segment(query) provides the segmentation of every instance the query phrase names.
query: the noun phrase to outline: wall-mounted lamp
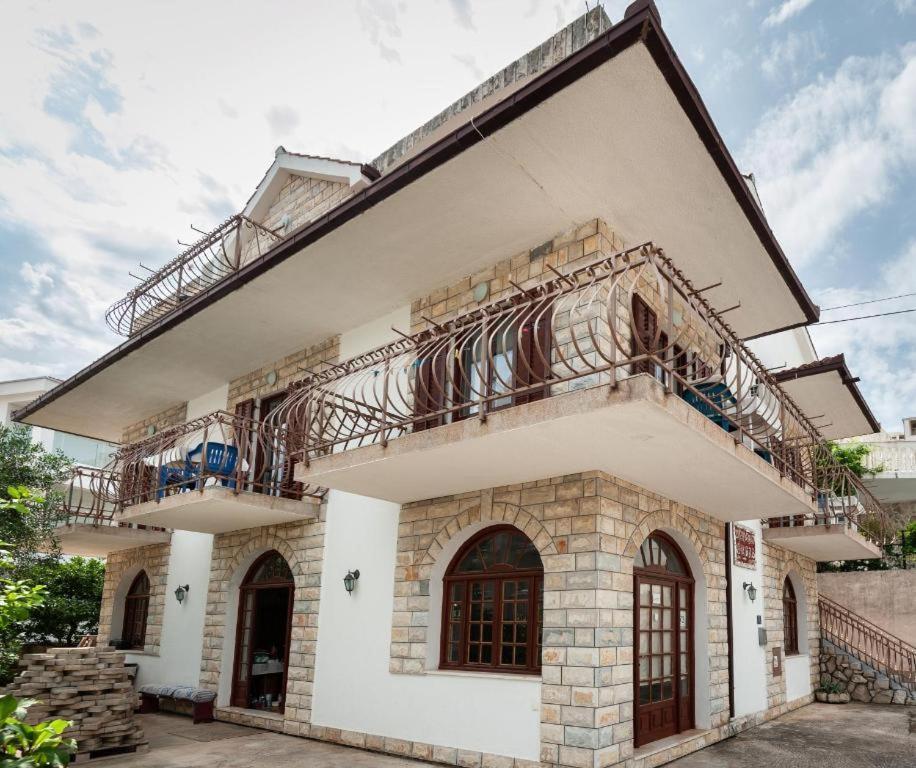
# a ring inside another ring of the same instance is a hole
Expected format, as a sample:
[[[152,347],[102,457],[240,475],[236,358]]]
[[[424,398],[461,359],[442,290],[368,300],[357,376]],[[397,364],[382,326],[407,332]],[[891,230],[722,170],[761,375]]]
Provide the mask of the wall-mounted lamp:
[[[360,571],[357,569],[347,573],[343,580],[345,588],[348,594],[351,595],[360,576]]]
[[[757,590],[753,583],[745,582],[743,584],[743,588],[746,592],[751,602],[755,601],[757,594]]]
[[[178,586],[174,592],[176,598],[180,605],[184,601],[189,591],[190,587],[187,584],[183,586]]]

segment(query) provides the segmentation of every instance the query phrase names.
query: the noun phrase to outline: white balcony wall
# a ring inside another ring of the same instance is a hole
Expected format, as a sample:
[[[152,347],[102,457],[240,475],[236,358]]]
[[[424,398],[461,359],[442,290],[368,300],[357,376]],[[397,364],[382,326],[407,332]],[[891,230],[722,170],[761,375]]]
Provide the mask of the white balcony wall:
[[[213,535],[176,530],[172,536],[167,574],[160,649],[158,655],[127,652],[127,663],[138,663],[137,685],[154,684],[198,685],[203,643],[203,632],[207,600]],[[191,588],[180,605],[174,594],[176,587],[186,585]],[[123,606],[116,606],[112,626],[120,626],[119,622],[123,620]],[[120,607],[121,619],[117,614]]]
[[[328,499],[313,708],[314,724],[535,760],[539,752],[540,710],[540,679],[533,677],[431,672],[424,675],[390,674],[389,669],[395,562],[398,532],[399,504],[331,490]],[[410,307],[404,307],[341,336],[340,359],[346,359],[396,339],[391,325],[406,333],[410,323]],[[347,595],[342,580],[348,570],[360,569],[360,578],[352,595]]]
[[[187,410],[187,420],[189,421],[219,410],[225,410],[227,406],[229,384],[227,383],[207,393],[198,397],[188,401]]]
[[[763,621],[763,562],[761,524],[757,521],[744,521],[740,524],[754,531],[757,559],[756,565],[753,569],[733,565],[731,591],[733,630],[735,687],[735,714],[739,717],[764,710],[767,706],[766,673],[767,658],[765,645],[761,646],[758,639],[758,628],[763,627],[764,623],[758,624],[758,617]],[[756,600],[752,603],[742,585],[746,582],[753,584],[757,591]]]

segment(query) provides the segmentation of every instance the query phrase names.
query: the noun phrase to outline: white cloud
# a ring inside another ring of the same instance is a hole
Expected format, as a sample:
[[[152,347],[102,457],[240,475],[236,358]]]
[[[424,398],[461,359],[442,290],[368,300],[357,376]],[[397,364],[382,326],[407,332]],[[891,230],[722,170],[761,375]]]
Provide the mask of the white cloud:
[[[825,59],[822,32],[813,30],[797,31],[792,30],[784,38],[773,41],[768,50],[761,60],[761,69],[765,76],[772,80],[783,80],[798,81],[812,63]]]
[[[266,118],[271,131],[274,136],[278,138],[288,137],[299,125],[301,119],[297,111],[288,105],[274,105],[266,112]]]
[[[916,322],[911,314],[897,315],[812,327],[811,332],[820,356],[827,356],[844,352],[853,375],[860,376],[868,402],[885,428],[897,429],[901,418],[916,414],[916,378],[911,374],[916,367]],[[916,291],[916,241],[913,241],[894,259],[881,268],[875,285],[868,290],[845,287],[825,291],[818,298],[827,306],[835,306]],[[888,312],[916,306],[916,301],[912,297],[823,313],[822,320],[833,320]]]
[[[896,55],[846,59],[831,77],[822,77],[797,91],[791,98],[766,113],[740,153],[744,169],[754,172],[768,217],[790,258],[801,267],[832,248],[855,215],[876,208],[887,202],[900,175],[916,164],[916,87],[916,46],[909,46]]]
[[[775,8],[768,14],[763,23],[765,27],[771,27],[780,25],[805,10],[815,0],[785,0],[780,5]]]

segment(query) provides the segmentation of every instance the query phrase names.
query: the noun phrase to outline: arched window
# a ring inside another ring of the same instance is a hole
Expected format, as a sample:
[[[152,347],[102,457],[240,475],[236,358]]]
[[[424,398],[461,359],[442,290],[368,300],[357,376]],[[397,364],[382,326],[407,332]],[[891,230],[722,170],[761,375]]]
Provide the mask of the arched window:
[[[148,576],[142,569],[133,580],[125,600],[124,620],[122,634],[122,642],[127,649],[143,649],[145,645],[145,638],[150,592],[150,585]]]
[[[785,655],[794,655],[799,653],[797,609],[797,600],[793,586],[788,575],[784,582],[782,599],[783,603],[784,652]]]
[[[501,672],[539,673],[541,666],[541,624],[543,600],[543,566],[537,549],[523,533],[509,526],[497,526],[486,529],[466,543],[452,560],[444,578],[441,668]]]

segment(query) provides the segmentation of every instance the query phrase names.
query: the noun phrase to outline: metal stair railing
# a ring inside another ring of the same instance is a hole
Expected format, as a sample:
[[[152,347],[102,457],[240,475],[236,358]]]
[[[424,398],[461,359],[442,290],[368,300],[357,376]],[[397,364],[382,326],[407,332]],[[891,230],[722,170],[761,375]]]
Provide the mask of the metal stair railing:
[[[916,647],[886,631],[869,620],[828,598],[820,595],[818,602],[821,637],[887,676],[891,680],[911,691],[916,691]]]

